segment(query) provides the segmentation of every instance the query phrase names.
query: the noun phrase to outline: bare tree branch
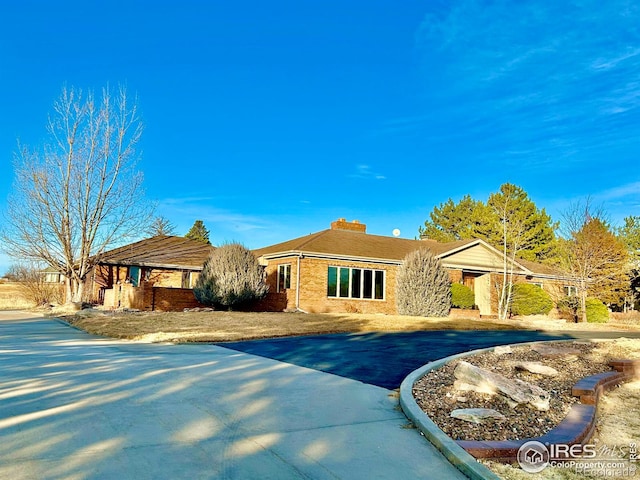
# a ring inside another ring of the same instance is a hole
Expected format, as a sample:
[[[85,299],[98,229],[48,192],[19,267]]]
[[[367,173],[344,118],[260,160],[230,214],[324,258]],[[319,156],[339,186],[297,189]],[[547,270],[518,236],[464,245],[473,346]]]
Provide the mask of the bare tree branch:
[[[125,88],[121,87],[114,94],[107,85],[98,100],[90,91],[86,96],[78,89],[64,87],[54,106],[48,124],[49,142],[36,151],[20,146],[14,160],[15,181],[6,216],[5,227],[1,234],[5,250],[14,257],[42,262],[54,268],[67,278],[67,301],[79,301],[83,299],[83,284],[97,257],[109,247],[136,236],[146,227],[151,217],[151,205],[143,199],[142,176],[136,169],[138,154],[136,148],[142,135],[142,123],[138,114],[137,101],[129,102]]]

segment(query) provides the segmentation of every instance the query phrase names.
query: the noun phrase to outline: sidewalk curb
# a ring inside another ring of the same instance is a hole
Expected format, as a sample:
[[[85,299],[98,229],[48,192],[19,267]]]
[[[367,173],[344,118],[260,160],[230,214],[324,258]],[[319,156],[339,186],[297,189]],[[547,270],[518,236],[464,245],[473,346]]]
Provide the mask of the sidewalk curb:
[[[412,391],[414,383],[431,371],[437,369],[454,360],[492,350],[494,346],[489,348],[479,349],[454,355],[429,363],[409,374],[403,381],[400,387],[400,404],[404,413],[415,425],[422,434],[458,469],[472,480],[500,480],[499,476],[480,463],[440,429],[422,410],[415,401]]]

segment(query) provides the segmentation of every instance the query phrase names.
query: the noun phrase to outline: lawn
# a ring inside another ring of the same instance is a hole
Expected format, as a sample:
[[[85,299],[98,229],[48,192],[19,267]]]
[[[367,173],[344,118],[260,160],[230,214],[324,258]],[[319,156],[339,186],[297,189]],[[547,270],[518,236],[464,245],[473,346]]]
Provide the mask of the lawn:
[[[177,342],[217,342],[304,335],[336,333],[387,332],[454,329],[463,330],[480,330],[525,329],[525,326],[515,326],[511,323],[490,320],[411,317],[394,315],[334,314],[323,314],[213,311],[209,312],[144,312],[122,313],[101,312],[96,310],[79,312],[74,315],[61,316],[64,320],[85,331],[102,336],[152,342],[172,341]]]
[[[13,310],[28,309],[33,307],[34,303],[23,298],[23,292],[22,288],[18,283],[8,282],[2,282],[0,285],[0,310]]]

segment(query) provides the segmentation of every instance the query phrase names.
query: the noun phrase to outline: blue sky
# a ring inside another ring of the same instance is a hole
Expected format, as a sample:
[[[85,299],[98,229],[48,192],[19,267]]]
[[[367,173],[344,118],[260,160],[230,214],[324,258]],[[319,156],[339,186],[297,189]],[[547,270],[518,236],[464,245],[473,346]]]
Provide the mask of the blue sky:
[[[640,9],[635,1],[473,1],[311,0],[139,2],[36,2],[29,0],[0,5],[0,210],[4,207],[13,176],[11,162],[18,141],[37,146],[46,136],[46,118],[63,85],[99,90],[103,85],[125,83],[130,93],[137,93],[145,124],[139,168],[144,172],[146,196],[158,203],[157,213],[168,218],[183,235],[197,218],[209,228],[213,244],[237,239],[253,249],[326,228],[335,218],[360,219],[371,233],[389,235],[397,227],[406,238],[413,238],[433,207],[451,198],[457,200],[466,194],[483,201],[504,182],[516,183],[557,220],[570,203],[590,196],[608,212],[613,223],[640,212],[640,173],[637,160],[640,149]],[[0,271],[10,262],[2,257]]]

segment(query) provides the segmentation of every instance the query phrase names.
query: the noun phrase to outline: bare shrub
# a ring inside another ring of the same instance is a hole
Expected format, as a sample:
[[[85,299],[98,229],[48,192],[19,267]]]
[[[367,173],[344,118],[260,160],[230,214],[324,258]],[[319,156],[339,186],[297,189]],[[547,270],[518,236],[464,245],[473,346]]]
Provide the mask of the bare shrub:
[[[231,243],[215,249],[205,263],[202,273],[198,278],[194,290],[194,295],[200,303],[216,307],[237,308],[242,308],[264,297],[268,290],[264,277],[264,271],[254,254],[242,245],[235,243]]]
[[[25,301],[31,303],[36,306],[51,304],[60,304],[64,302],[64,293],[63,284],[47,282],[45,276],[40,268],[34,265],[30,265],[18,264],[11,267],[7,273],[7,277],[12,281],[18,284],[20,295]]]
[[[635,311],[621,312],[615,312],[610,314],[611,318],[617,323],[628,325],[640,325],[640,311],[633,310]]]
[[[396,288],[396,301],[398,313],[404,315],[442,317],[447,316],[451,306],[451,282],[447,271],[428,249],[421,249],[410,253],[406,256],[401,266],[398,270]]]

